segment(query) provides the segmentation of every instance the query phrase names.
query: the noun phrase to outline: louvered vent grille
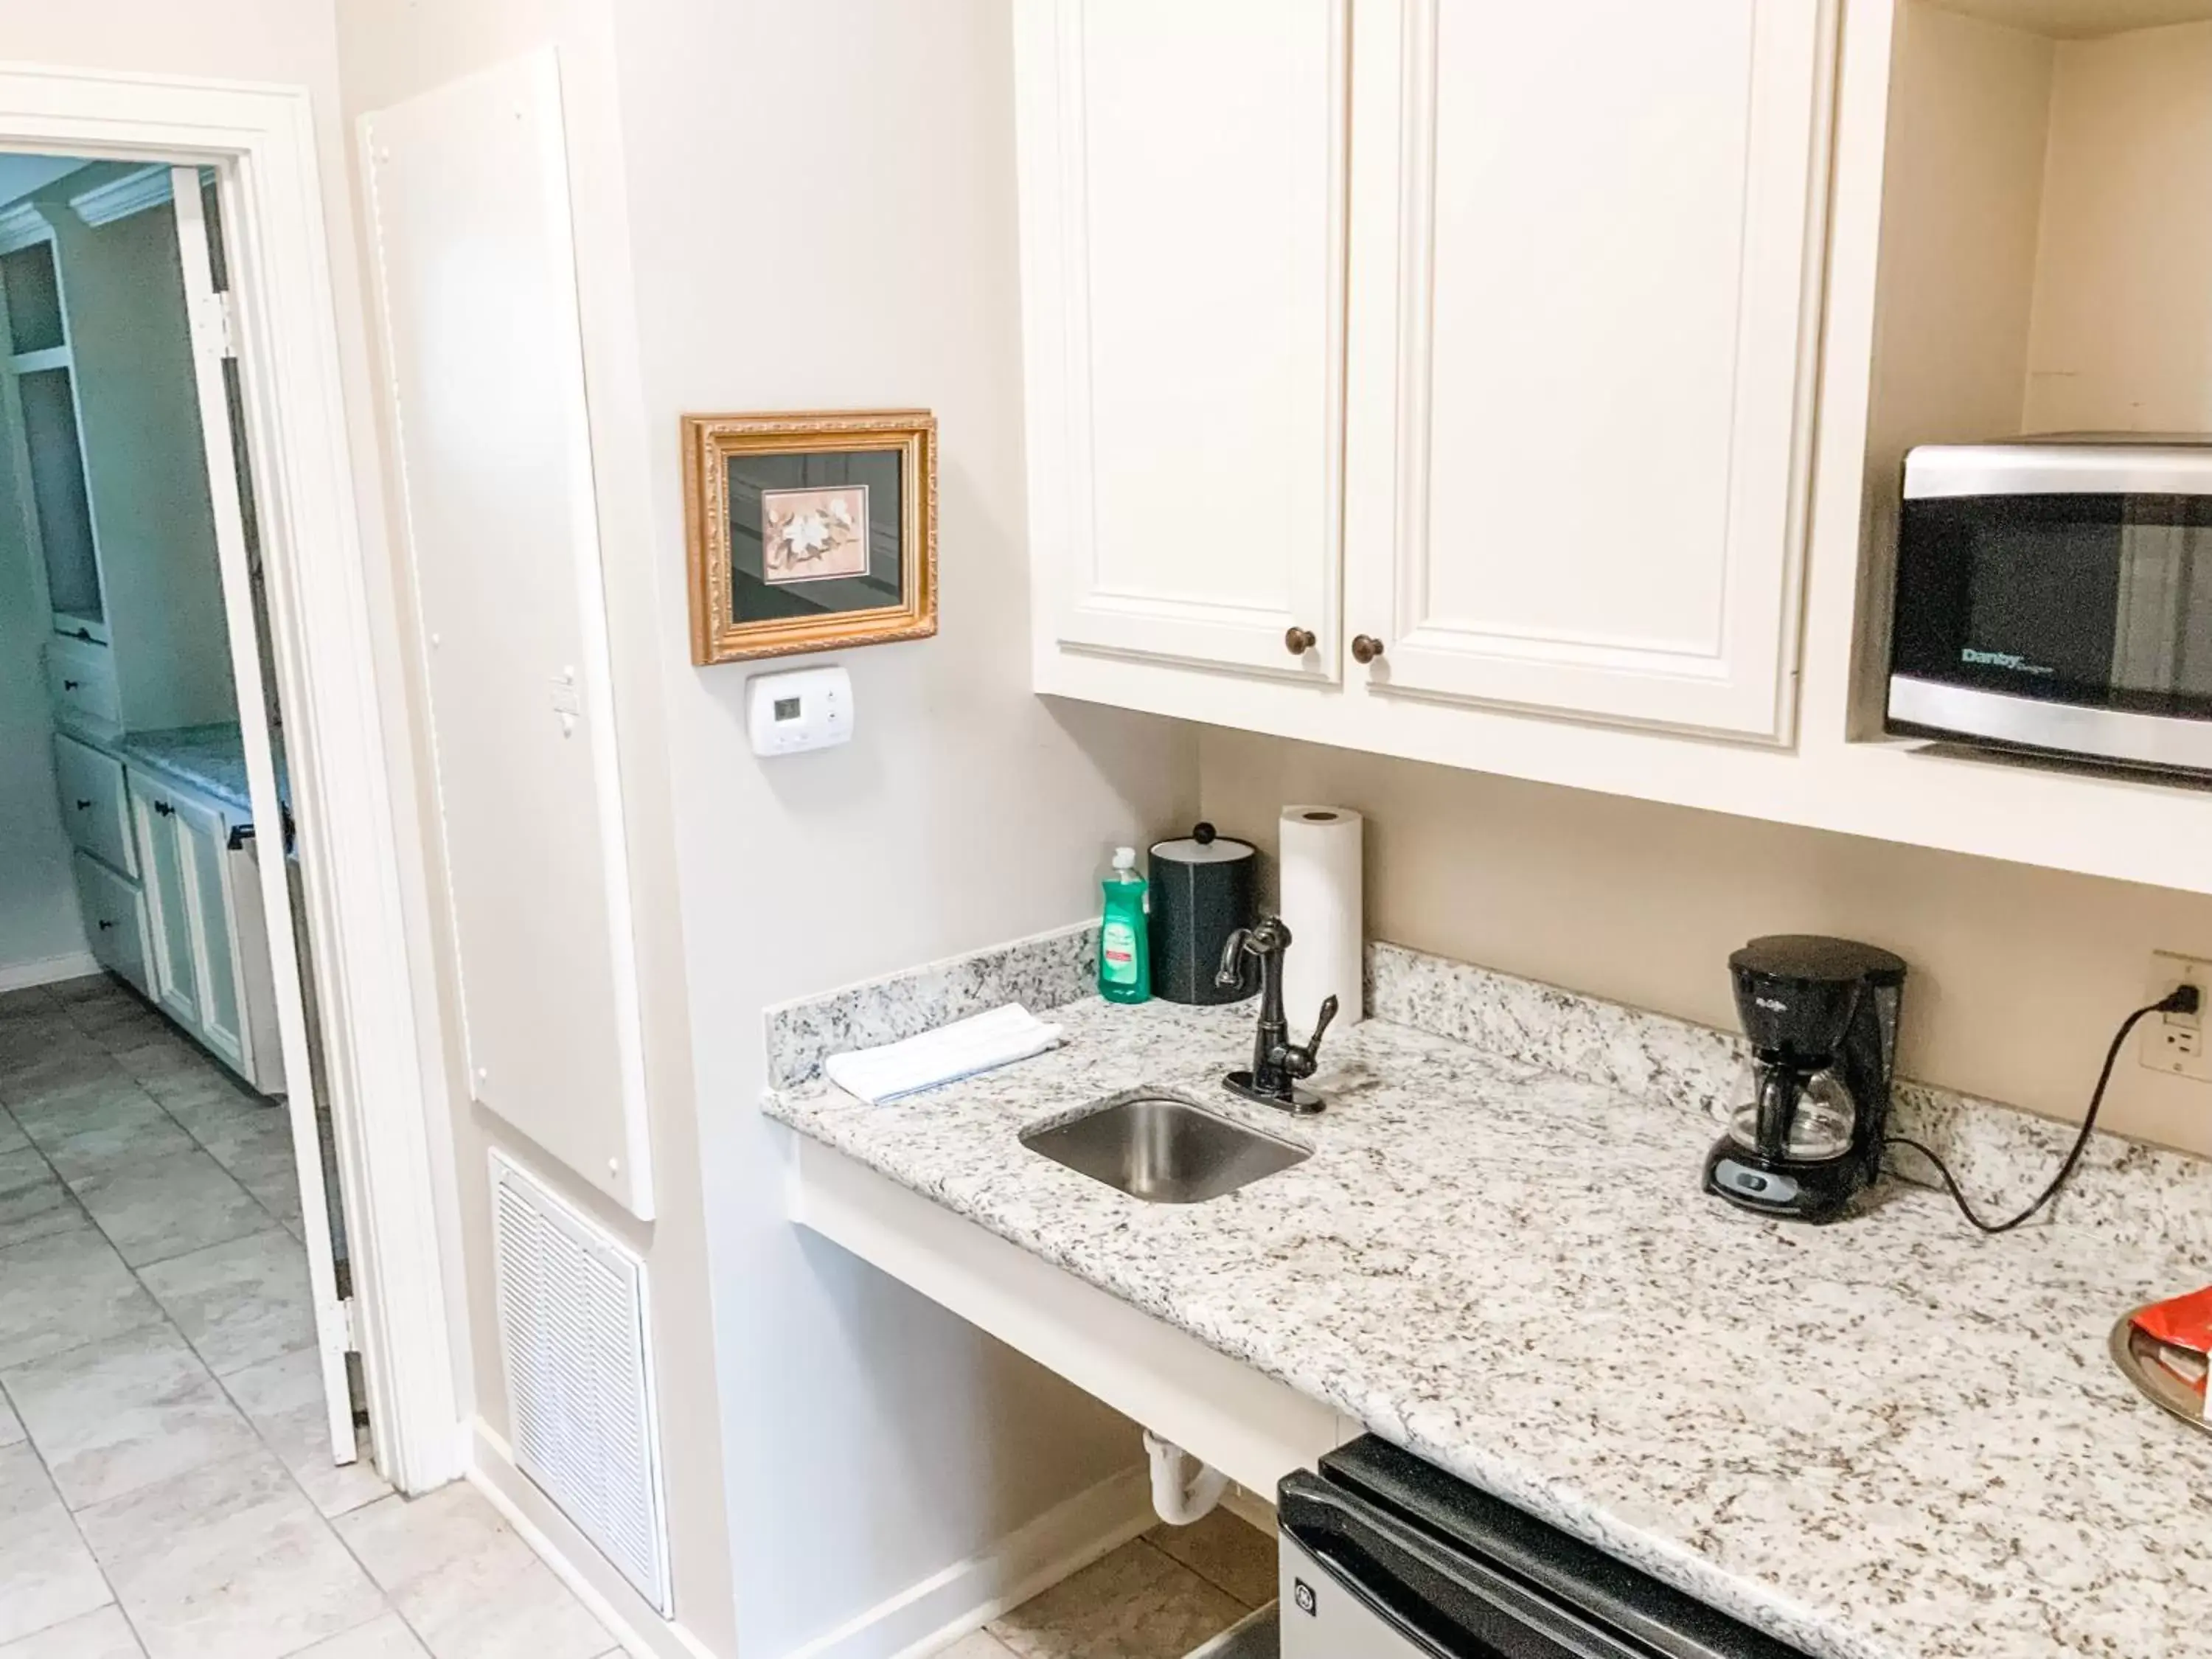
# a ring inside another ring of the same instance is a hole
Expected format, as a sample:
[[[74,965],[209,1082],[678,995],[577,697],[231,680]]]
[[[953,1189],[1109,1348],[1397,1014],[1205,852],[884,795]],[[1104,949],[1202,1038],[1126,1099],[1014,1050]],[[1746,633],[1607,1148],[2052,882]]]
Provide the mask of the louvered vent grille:
[[[647,1346],[647,1288],[642,1262],[496,1152],[491,1158],[500,1316],[514,1452],[517,1464],[665,1617],[672,1614],[658,1437]]]

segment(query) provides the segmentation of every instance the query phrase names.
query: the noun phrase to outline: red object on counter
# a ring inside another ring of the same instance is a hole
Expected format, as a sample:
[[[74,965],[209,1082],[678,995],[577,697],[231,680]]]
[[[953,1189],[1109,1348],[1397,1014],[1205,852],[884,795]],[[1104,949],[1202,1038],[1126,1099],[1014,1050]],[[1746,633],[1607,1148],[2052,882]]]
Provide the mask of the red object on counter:
[[[2160,1346],[2155,1356],[2162,1367],[2201,1395],[2206,1392],[2208,1358],[2212,1356],[2212,1286],[2148,1307],[2134,1316],[2134,1326]]]

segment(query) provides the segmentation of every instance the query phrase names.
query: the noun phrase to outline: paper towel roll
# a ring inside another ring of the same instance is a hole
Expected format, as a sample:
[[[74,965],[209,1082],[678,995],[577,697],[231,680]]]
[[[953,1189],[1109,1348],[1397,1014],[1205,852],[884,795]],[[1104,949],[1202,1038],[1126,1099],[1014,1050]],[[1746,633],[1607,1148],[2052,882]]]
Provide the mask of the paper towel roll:
[[[1325,805],[1288,805],[1281,812],[1279,852],[1279,914],[1293,937],[1283,969],[1285,1018],[1295,1040],[1303,1040],[1310,1031],[1323,999],[1334,994],[1339,1001],[1336,1025],[1357,1024],[1364,1016],[1363,819],[1356,811]]]

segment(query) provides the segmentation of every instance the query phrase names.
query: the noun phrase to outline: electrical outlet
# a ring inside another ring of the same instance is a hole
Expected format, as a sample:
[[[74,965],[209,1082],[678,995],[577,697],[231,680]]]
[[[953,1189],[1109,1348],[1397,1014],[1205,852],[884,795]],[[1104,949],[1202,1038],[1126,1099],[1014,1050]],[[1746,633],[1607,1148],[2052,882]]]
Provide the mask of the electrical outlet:
[[[2142,1023],[2141,1062],[2146,1068],[2212,1083],[2212,1048],[2207,1046],[2204,1006],[2212,1001],[2212,963],[2161,951],[2153,953],[2149,1000],[2162,999],[2182,983],[2198,987],[2200,1006],[2196,1014],[2165,1013],[2150,1016]]]

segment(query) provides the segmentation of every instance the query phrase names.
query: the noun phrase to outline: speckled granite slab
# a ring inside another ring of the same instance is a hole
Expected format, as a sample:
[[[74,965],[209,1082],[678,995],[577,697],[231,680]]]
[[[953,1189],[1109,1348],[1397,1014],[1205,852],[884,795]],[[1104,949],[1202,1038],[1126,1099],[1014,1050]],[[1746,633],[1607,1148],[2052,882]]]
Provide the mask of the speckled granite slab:
[[[1096,922],[1087,922],[863,982],[823,995],[771,1006],[765,1012],[769,1085],[787,1088],[818,1078],[823,1060],[831,1054],[897,1041],[1009,1002],[1021,1002],[1034,1013],[1082,998],[1096,988]]]
[[[125,759],[166,775],[185,787],[195,789],[221,802],[230,811],[234,826],[250,822],[252,811],[240,726],[234,722],[128,733],[114,745]],[[279,799],[289,800],[289,793],[280,764],[278,784]]]
[[[2111,1231],[2069,1212],[1992,1241],[1971,1231],[1941,1194],[1892,1182],[1847,1221],[1813,1229],[1742,1215],[1695,1190],[1712,1125],[1692,1085],[1719,1034],[1656,1033],[1689,1101],[1637,1081],[1633,1040],[1571,998],[1562,1014],[1599,1024],[1568,1045],[1615,1080],[1595,1081],[1562,1063],[1504,1054],[1395,1018],[1387,989],[1377,1017],[1330,1042],[1327,1114],[1291,1126],[1215,1086],[1249,1040],[1249,1009],[1119,1008],[1090,998],[1057,1011],[1068,1046],[1018,1066],[876,1109],[818,1084],[768,1093],[769,1115],[1529,1510],[1824,1659],[2159,1659],[2201,1652],[2202,1609],[2212,1604],[2212,1443],[2137,1399],[2106,1357],[2107,1329],[2128,1305],[2202,1284],[2212,1262],[2154,1230]],[[1135,1085],[1175,1087],[1313,1147],[1306,1163],[1198,1206],[1148,1206],[1019,1147],[1020,1129]],[[2117,1183],[2133,1180],[2125,1154],[2099,1167]],[[1502,1020],[1449,1004],[1431,1019]],[[1560,1042],[1539,1021],[1519,1046]]]
[[[1368,949],[1367,993],[1370,1013],[1648,1100],[1694,1110],[1717,1124],[1725,1115],[1747,1049],[1742,1036],[1377,941]],[[2191,1250],[2212,1267],[2212,1162],[2100,1133],[2050,1213],[2115,1243],[2148,1243]],[[2057,1170],[2077,1128],[1935,1085],[1903,1080],[1893,1096],[1892,1133],[1922,1141],[1942,1156],[1985,1215],[2004,1215],[2029,1201]],[[1934,1170],[1916,1153],[1903,1148],[1892,1152],[1891,1173],[1917,1184],[1939,1186]],[[2083,1055],[2085,1099],[2101,1054]]]

